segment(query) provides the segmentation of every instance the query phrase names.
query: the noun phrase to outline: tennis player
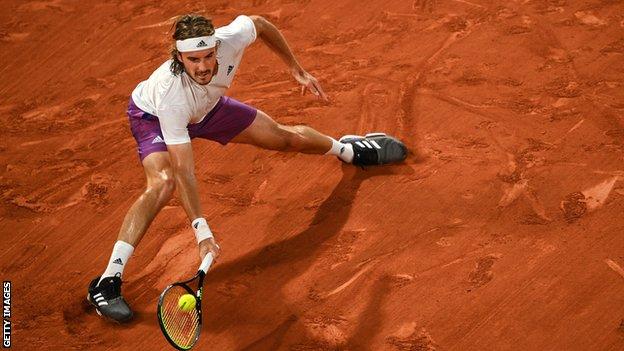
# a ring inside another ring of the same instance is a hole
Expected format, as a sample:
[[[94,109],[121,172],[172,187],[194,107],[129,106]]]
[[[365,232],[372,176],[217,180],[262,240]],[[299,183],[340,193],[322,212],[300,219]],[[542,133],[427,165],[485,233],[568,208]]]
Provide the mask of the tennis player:
[[[199,247],[200,259],[210,252],[218,258],[220,249],[203,213],[196,182],[191,139],[198,138],[211,140],[223,144],[249,144],[265,149],[312,154],[325,154],[357,166],[378,165],[403,161],[407,155],[407,149],[401,141],[379,132],[361,136],[347,135],[337,140],[308,126],[279,124],[266,113],[225,95],[240,65],[244,50],[258,39],[265,43],[287,66],[303,92],[309,91],[321,99],[328,99],[319,82],[299,64],[281,32],[266,19],[260,16],[239,16],[226,26],[215,29],[209,19],[199,15],[190,14],[179,17],[174,24],[172,57],[155,70],[148,79],[139,83],[132,93],[127,111],[130,127],[138,146],[138,154],[146,175],[146,188],[126,214],[107,266],[102,275],[92,280],[88,289],[88,299],[99,314],[118,322],[125,322],[132,318],[133,313],[121,294],[122,274],[133,252],[156,215],[167,204],[176,188]]]

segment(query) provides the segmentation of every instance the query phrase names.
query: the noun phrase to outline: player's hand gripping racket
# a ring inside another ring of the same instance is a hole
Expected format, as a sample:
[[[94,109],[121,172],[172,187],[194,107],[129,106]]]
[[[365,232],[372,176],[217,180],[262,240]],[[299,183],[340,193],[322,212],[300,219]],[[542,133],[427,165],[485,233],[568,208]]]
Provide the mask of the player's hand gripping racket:
[[[201,302],[204,278],[214,259],[212,253],[208,253],[204,258],[196,275],[192,278],[186,281],[175,283],[166,287],[160,296],[159,300],[157,313],[160,327],[165,337],[173,346],[179,350],[190,350],[197,342],[200,334],[202,321],[201,314]],[[194,291],[188,284],[197,279],[197,291]]]

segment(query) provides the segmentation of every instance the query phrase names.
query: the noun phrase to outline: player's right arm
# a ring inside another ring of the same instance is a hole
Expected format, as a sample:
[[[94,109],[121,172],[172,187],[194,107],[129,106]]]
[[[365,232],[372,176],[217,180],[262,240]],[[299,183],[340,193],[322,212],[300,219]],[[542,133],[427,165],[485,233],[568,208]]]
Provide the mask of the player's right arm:
[[[175,177],[177,187],[182,205],[191,221],[202,216],[202,211],[197,189],[197,184],[194,172],[194,164],[191,142],[179,144],[167,145]]]
[[[205,231],[211,232],[202,216],[201,204],[198,193],[197,183],[194,171],[194,163],[191,142],[179,144],[167,145],[173,171],[181,203],[189,219],[192,223],[194,231],[198,237],[200,258],[202,259],[208,252],[212,252],[215,258],[219,255],[220,249],[211,233],[206,233]],[[208,234],[211,236],[200,241],[201,236]]]
[[[219,253],[219,248],[215,241],[207,222],[203,217],[200,199],[195,175],[193,153],[187,127],[190,119],[190,113],[184,104],[180,103],[179,97],[175,94],[176,90],[171,88],[166,98],[167,104],[162,103],[158,111],[158,116],[163,138],[168,150],[180,201],[190,221],[198,243],[201,260],[210,250],[216,259]]]

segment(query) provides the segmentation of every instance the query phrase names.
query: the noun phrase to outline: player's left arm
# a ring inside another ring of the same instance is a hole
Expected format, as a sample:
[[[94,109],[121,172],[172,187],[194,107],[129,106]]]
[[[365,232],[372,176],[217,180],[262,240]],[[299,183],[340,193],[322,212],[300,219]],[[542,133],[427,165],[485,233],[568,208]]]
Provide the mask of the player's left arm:
[[[255,26],[257,37],[261,38],[265,44],[283,60],[289,68],[293,76],[302,86],[302,94],[306,89],[327,101],[328,98],[317,79],[303,69],[297,60],[281,32],[268,20],[261,16],[252,15],[251,18]]]

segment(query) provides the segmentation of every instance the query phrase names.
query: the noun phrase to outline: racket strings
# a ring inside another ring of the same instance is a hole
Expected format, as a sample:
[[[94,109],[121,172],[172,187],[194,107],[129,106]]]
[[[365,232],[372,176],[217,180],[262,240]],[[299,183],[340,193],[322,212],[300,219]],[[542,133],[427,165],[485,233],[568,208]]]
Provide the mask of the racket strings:
[[[179,286],[174,286],[167,291],[163,297],[161,308],[161,317],[164,328],[170,339],[176,344],[183,348],[189,348],[194,345],[199,331],[199,317],[196,307],[189,311],[184,311],[179,308],[178,301],[181,296],[188,293],[185,289]]]

